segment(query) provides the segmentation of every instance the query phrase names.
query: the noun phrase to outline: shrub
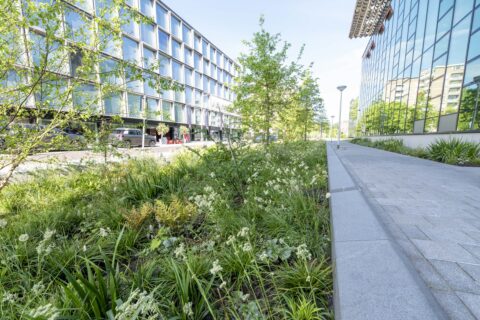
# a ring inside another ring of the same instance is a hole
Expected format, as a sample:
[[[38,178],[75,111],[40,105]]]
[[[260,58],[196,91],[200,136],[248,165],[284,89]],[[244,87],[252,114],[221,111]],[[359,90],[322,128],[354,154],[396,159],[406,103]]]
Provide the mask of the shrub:
[[[438,140],[427,147],[427,155],[429,159],[450,164],[458,164],[462,165],[466,164],[470,164],[478,162],[480,157],[480,144],[476,143],[463,141],[461,139],[454,138],[447,140]]]
[[[0,198],[0,308],[3,319],[41,319],[50,317],[80,319],[236,319],[333,318],[329,303],[332,294],[326,161],[326,152],[324,143],[303,142],[275,144],[264,148],[238,145],[230,149],[221,144],[205,150],[181,154],[171,164],[163,164],[151,159],[130,160],[125,163],[85,166],[80,169],[50,170],[7,187]]]

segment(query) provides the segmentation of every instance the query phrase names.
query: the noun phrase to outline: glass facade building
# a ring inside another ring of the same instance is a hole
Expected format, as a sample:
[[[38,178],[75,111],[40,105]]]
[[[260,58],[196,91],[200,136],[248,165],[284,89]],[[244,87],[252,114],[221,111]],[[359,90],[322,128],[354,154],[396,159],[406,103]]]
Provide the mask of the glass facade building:
[[[421,134],[427,133],[474,132],[480,129],[480,0],[394,0],[390,1],[375,1],[379,7],[375,19],[358,19],[353,23],[351,37],[371,36],[363,57],[361,89],[359,107],[360,115],[356,130],[358,135]],[[362,24],[373,26],[363,35],[360,30],[367,30]],[[357,9],[361,7],[358,0]]]
[[[234,99],[232,86],[237,70],[237,66],[233,59],[228,56],[162,2],[157,0],[126,0],[117,13],[108,11],[112,0],[72,0],[65,3],[61,19],[63,21],[60,33],[73,42],[80,41],[87,44],[93,39],[92,30],[103,30],[98,16],[115,18],[131,11],[144,17],[140,19],[127,19],[127,23],[121,25],[122,35],[117,39],[112,39],[107,36],[101,40],[105,45],[101,53],[103,59],[99,64],[98,79],[94,77],[81,91],[92,96],[97,95],[95,87],[108,83],[119,87],[118,92],[101,97],[98,108],[106,116],[121,116],[127,124],[147,118],[150,128],[163,121],[173,127],[185,125],[191,128],[205,128],[215,132],[231,128],[237,128],[240,120],[239,116],[229,111],[229,107]],[[43,21],[38,21],[38,25],[31,26],[25,33],[32,43],[32,65],[39,64],[44,48],[42,44],[46,29]],[[184,90],[159,90],[153,86],[146,69],[154,65],[159,65],[155,72],[166,79],[172,79]],[[82,56],[77,57],[72,53],[69,61],[62,61],[62,75],[68,83],[70,78],[80,76],[76,72],[82,61]],[[134,69],[146,73],[142,80],[128,81]],[[112,72],[120,61],[129,63],[122,73]],[[51,0],[35,0],[36,5],[49,5]],[[46,97],[34,96],[33,104]],[[81,103],[80,97],[73,102]],[[93,28],[83,28],[87,24]]]

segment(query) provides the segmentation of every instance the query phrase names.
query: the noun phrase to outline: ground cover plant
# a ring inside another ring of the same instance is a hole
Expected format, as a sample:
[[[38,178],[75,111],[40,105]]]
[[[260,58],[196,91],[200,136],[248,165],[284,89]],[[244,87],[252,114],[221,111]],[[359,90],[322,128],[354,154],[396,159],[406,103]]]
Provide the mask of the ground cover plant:
[[[161,164],[152,159],[134,160],[121,164],[107,164],[36,173],[30,180],[10,185],[2,191],[0,201],[0,319],[331,319],[332,278],[330,260],[329,220],[325,147],[321,142],[301,142],[254,147],[244,146],[227,147],[220,145],[200,151],[191,151],[181,155],[170,164]]]
[[[426,149],[420,148],[415,149],[404,146],[403,141],[399,139],[387,139],[385,140],[373,141],[367,138],[356,138],[351,140],[352,143],[398,153],[418,157],[449,164],[468,166],[480,166],[480,144],[472,142],[464,141],[454,138],[447,140],[438,140],[424,148]]]

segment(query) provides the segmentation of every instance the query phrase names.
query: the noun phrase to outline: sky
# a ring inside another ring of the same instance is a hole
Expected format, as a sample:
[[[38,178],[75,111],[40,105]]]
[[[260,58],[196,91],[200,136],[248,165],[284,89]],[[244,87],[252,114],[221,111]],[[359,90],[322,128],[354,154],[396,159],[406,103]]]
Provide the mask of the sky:
[[[168,6],[222,51],[235,60],[240,53],[246,50],[242,41],[251,39],[254,32],[259,29],[258,21],[261,15],[265,16],[265,28],[272,33],[280,33],[283,40],[291,43],[290,56],[294,59],[304,43],[305,49],[302,61],[305,65],[314,62],[314,74],[319,80],[319,86],[324,101],[328,116],[334,115],[337,122],[340,100],[340,95],[336,88],[340,85],[347,85],[343,99],[342,120],[347,118],[350,99],[358,97],[360,84],[361,70],[361,58],[367,43],[368,39],[349,39],[349,33],[356,0],[172,0],[163,0]]]

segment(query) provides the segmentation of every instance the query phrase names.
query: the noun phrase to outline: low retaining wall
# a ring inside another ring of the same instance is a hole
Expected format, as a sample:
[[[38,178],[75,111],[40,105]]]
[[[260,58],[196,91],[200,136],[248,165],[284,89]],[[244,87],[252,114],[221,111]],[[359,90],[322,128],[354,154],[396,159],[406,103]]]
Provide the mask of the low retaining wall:
[[[468,141],[480,143],[480,132],[478,133],[460,133],[438,134],[433,134],[411,135],[402,135],[380,136],[370,136],[364,137],[374,141],[384,140],[391,139],[398,139],[403,140],[405,146],[412,148],[425,148],[430,144],[438,140],[447,140],[453,138],[461,139],[465,141]]]

